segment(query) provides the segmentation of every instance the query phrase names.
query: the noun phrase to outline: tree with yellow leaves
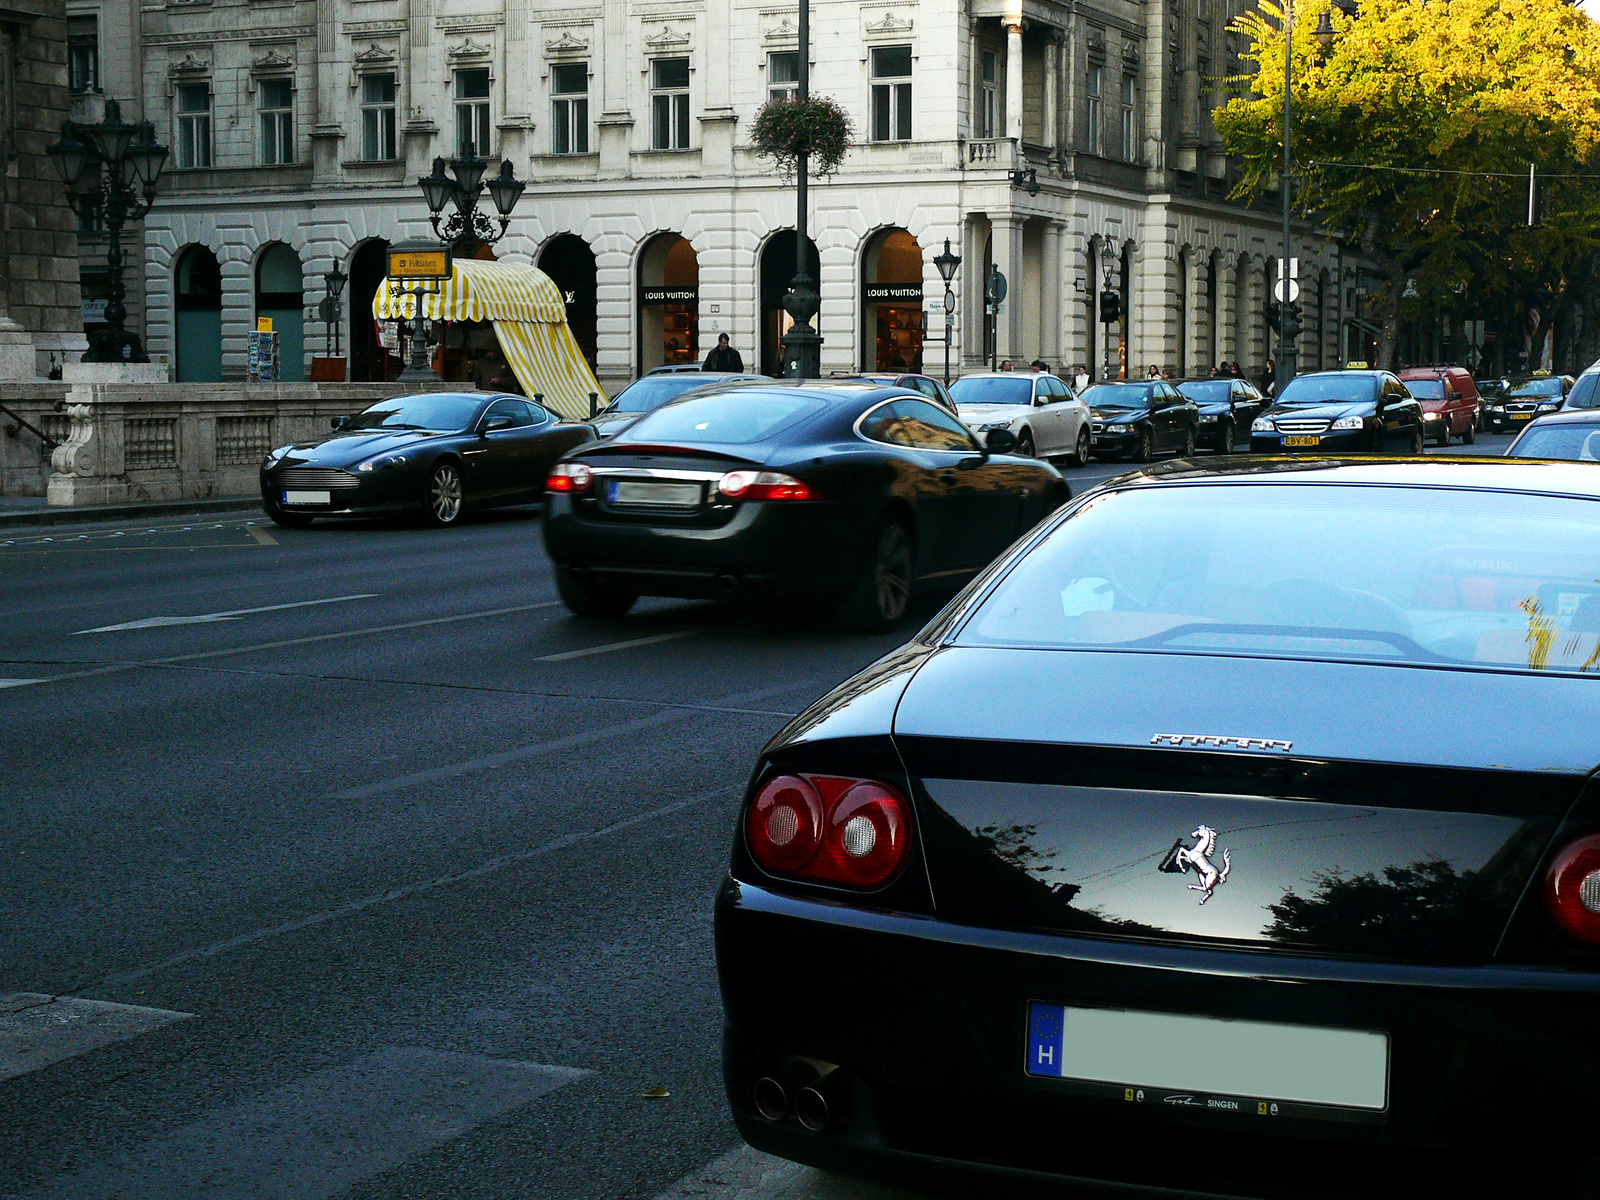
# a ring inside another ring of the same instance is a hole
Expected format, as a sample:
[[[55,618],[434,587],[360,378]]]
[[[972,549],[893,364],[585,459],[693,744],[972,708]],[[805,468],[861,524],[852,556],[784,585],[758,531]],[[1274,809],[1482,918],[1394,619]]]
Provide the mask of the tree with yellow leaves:
[[[1292,12],[1292,167],[1295,207],[1350,239],[1377,265],[1384,280],[1376,301],[1382,324],[1377,366],[1392,366],[1404,289],[1410,280],[1423,292],[1458,291],[1469,285],[1501,291],[1547,287],[1559,304],[1600,245],[1600,185],[1592,171],[1600,140],[1600,26],[1563,0],[1367,0],[1352,15],[1324,0],[1301,0]],[[1215,114],[1215,125],[1242,172],[1239,195],[1255,195],[1275,185],[1283,162],[1284,8],[1265,0],[1232,24],[1250,40],[1243,57],[1254,69],[1229,81],[1239,94]],[[1544,221],[1531,229],[1526,223],[1529,163],[1545,183]],[[1318,40],[1315,29],[1323,12],[1329,13],[1334,37]],[[1557,314],[1554,304],[1541,317],[1544,333]]]

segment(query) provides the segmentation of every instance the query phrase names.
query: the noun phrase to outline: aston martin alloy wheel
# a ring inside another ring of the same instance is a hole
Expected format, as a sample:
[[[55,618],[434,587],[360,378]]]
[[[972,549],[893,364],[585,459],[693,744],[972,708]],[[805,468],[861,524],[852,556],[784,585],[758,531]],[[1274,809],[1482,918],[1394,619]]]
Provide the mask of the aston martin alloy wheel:
[[[429,524],[439,527],[454,525],[460,520],[464,506],[464,490],[459,466],[450,460],[438,464],[431,473],[425,497],[424,516]]]

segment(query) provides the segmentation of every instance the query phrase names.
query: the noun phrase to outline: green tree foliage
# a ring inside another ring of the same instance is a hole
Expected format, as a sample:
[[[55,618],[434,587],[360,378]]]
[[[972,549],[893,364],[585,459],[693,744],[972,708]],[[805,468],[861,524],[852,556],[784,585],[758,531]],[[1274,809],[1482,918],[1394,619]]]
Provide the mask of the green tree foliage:
[[[1354,241],[1379,268],[1385,282],[1376,303],[1383,322],[1378,365],[1391,366],[1407,280],[1422,294],[1456,293],[1468,286],[1514,295],[1546,287],[1556,302],[1540,315],[1546,330],[1600,244],[1600,190],[1592,178],[1570,178],[1588,171],[1600,146],[1600,26],[1562,0],[1365,0],[1353,16],[1322,0],[1305,0],[1293,8],[1292,144],[1296,207]],[[1253,69],[1229,82],[1239,93],[1215,115],[1216,128],[1243,171],[1240,195],[1254,195],[1275,184],[1282,164],[1284,65],[1283,10],[1267,0],[1232,25],[1250,41],[1243,56]],[[1528,164],[1547,180],[1544,224],[1526,227]],[[1329,12],[1334,36],[1325,47],[1314,34],[1322,13]]]

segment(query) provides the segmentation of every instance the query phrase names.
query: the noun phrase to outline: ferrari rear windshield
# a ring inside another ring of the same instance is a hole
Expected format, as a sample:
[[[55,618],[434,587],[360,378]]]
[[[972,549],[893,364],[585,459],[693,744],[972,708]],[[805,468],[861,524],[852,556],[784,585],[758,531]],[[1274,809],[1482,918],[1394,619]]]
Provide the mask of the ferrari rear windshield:
[[[1600,502],[1518,493],[1408,487],[1258,483],[1173,486],[1110,493],[1091,501],[1017,563],[961,627],[958,644],[1045,648],[1064,647],[1460,666],[1600,674]]]
[[[626,431],[625,440],[658,443],[719,444],[732,445],[765,442],[827,406],[823,399],[798,393],[743,389],[686,398],[657,409],[640,419]]]
[[[410,428],[434,430],[461,430],[467,426],[482,401],[482,397],[451,394],[435,394],[393,398],[379,402],[351,419],[347,424],[347,429]]]

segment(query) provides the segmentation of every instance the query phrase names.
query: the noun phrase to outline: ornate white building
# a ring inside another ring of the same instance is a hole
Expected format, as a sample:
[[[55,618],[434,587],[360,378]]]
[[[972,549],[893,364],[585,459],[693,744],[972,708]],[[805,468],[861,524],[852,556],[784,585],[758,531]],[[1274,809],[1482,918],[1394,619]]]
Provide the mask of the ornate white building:
[[[171,354],[178,379],[244,375],[247,331],[265,314],[282,330],[286,378],[325,349],[322,324],[299,314],[323,296],[322,276],[337,263],[351,278],[343,337],[355,378],[380,378],[385,362],[368,312],[387,242],[430,235],[417,179],[437,157],[472,151],[509,162],[529,186],[495,255],[539,264],[567,291],[572,328],[609,389],[660,362],[702,357],[724,331],[752,369],[774,369],[783,322],[779,301],[795,266],[793,186],[748,147],[747,129],[762,102],[795,87],[797,9],[787,0],[176,0],[69,0],[74,15],[100,21],[103,57],[132,52],[133,108],[156,122],[173,147],[161,199],[146,223],[143,288],[149,349]],[[922,313],[945,292],[932,260],[948,238],[962,259],[952,360],[974,370],[986,355],[1141,374],[1152,364],[1191,373],[1227,358],[1257,375],[1270,354],[1264,307],[1282,239],[1273,211],[1227,200],[1233,178],[1209,119],[1217,78],[1239,69],[1226,0],[812,0],[811,86],[851,112],[858,138],[839,173],[811,188],[825,371],[942,363],[943,316]],[[1342,314],[1335,247],[1299,228],[1303,368],[1334,363]],[[982,283],[992,262],[1006,274],[1010,292],[996,319],[986,314]],[[1108,284],[1123,294],[1123,318],[1101,325],[1094,298]]]

